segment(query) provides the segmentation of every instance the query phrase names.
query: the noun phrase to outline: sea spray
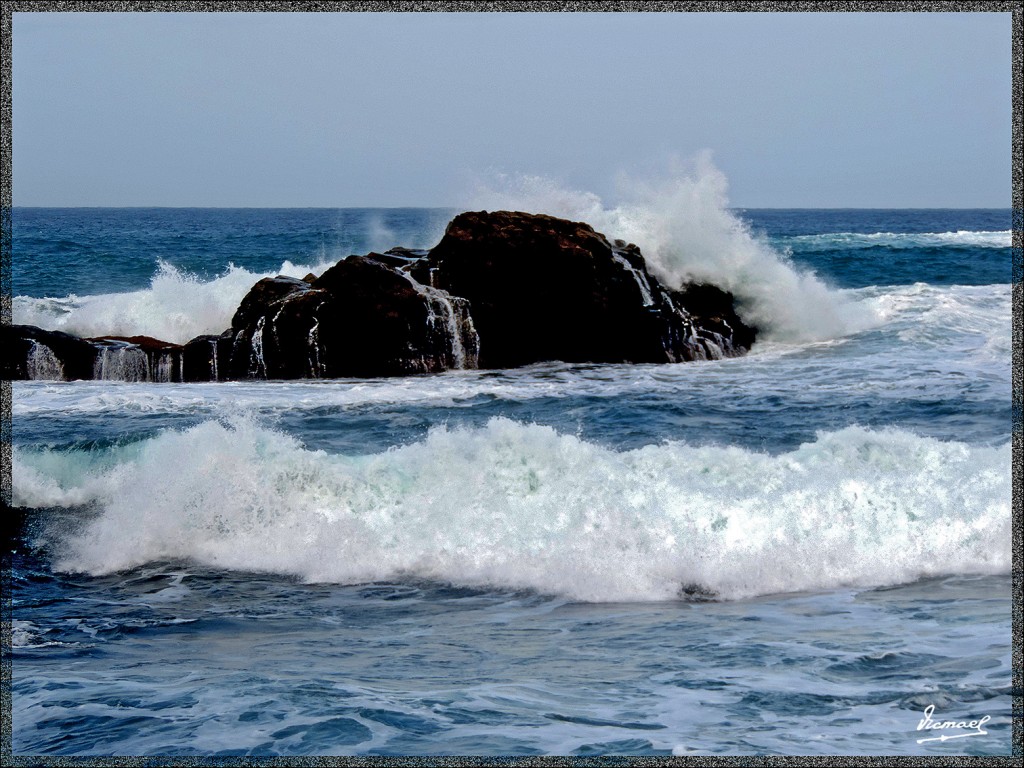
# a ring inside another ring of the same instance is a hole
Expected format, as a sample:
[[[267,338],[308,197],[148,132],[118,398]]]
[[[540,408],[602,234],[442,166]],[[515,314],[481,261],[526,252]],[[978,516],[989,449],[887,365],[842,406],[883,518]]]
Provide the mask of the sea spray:
[[[232,317],[245,294],[261,279],[279,274],[300,278],[311,272],[320,273],[330,265],[307,266],[284,262],[278,271],[261,274],[231,265],[218,277],[206,282],[160,260],[149,288],[130,292],[84,296],[69,296],[62,299],[15,297],[13,303],[14,323],[33,325],[49,330],[58,330],[84,337],[107,335],[135,336],[144,335],[180,345],[202,334],[219,334],[230,326]]]
[[[23,754],[449,754],[783,754],[793,751],[915,755],[964,745],[975,753],[1009,754],[1013,706],[1012,582],[1008,561],[1013,420],[1010,250],[949,245],[931,250],[831,250],[803,260],[849,291],[840,295],[879,312],[883,323],[865,332],[811,344],[760,343],[744,358],[680,365],[540,365],[505,371],[463,371],[386,379],[165,384],[91,381],[21,381],[12,386],[14,486],[21,504],[71,508],[22,511],[11,541],[14,751]],[[211,276],[230,259],[258,274],[325,241],[334,256],[366,250],[333,247],[339,238],[361,242],[364,213],[312,211],[18,211],[52,244],[69,241],[68,221],[100,222],[111,256],[96,261],[40,244],[38,260],[21,264],[34,296],[137,290],[148,285],[154,231]],[[798,233],[1009,230],[1010,212],[747,211],[742,215],[781,249]],[[916,726],[930,704],[947,720],[992,718],[988,736],[919,746]],[[718,597],[821,585],[820,589],[696,604],[566,602],[717,588]],[[145,564],[100,576],[54,573],[55,563],[114,569],[136,557]],[[15,227],[15,260],[36,250],[28,227]],[[208,366],[208,336],[188,363]],[[465,588],[485,581],[533,588]],[[358,573],[387,575],[383,582],[364,583]],[[333,220],[353,224],[333,238]],[[229,420],[241,408],[259,420]],[[914,573],[952,573],[914,582]]]
[[[777,456],[731,447],[694,447],[678,441],[620,453],[548,428],[494,417],[483,428],[433,428],[424,441],[371,455],[341,456],[305,449],[297,440],[241,417],[226,423],[210,421],[183,431],[168,431],[133,446],[133,455],[83,457],[83,451],[15,450],[14,502],[25,507],[93,503],[102,514],[62,546],[58,568],[102,574],[161,560],[191,559],[213,567],[292,574],[310,581],[357,583],[383,580],[428,579],[464,585],[530,589],[586,601],[666,600],[694,587],[727,599],[786,591],[901,583],[932,575],[956,573],[1007,573],[1010,566],[1010,446],[984,447],[924,438],[899,430],[841,429]]]
[[[625,203],[609,208],[597,194],[570,190],[549,179],[535,176],[502,176],[492,185],[482,185],[474,192],[473,205],[491,210],[506,209],[549,214],[591,224],[597,232],[638,244],[651,270],[673,287],[685,281],[708,282],[732,292],[738,299],[741,318],[761,329],[763,340],[797,343],[835,338],[872,326],[876,319],[871,311],[831,289],[814,274],[797,269],[787,257],[753,234],[748,225],[728,209],[727,181],[723,173],[713,166],[707,156],[700,156],[690,171],[681,170],[664,180],[644,182],[623,180]]]
[[[651,269],[673,286],[687,280],[710,282],[734,293],[738,299],[742,317],[761,328],[760,340],[798,343],[835,338],[873,325],[876,319],[870,309],[831,289],[812,273],[799,271],[784,255],[753,234],[747,224],[728,209],[726,178],[705,158],[699,158],[691,172],[681,172],[661,182],[624,182],[624,203],[609,208],[596,194],[565,189],[549,179],[525,176],[500,179],[498,183],[474,192],[472,207],[518,209],[584,221],[610,238],[621,238],[639,245]],[[41,298],[18,296],[13,299],[14,322],[86,336],[113,335],[145,335],[179,344],[201,335],[223,332],[242,298],[258,280],[279,274],[300,278],[311,272],[319,274],[332,264],[324,250],[317,265],[298,265],[285,261],[277,271],[262,273],[231,265],[220,276],[206,281],[161,260],[148,288],[121,293]],[[367,237],[376,246],[408,245],[392,241],[396,236],[378,215],[369,217]],[[936,241],[970,242],[976,234],[1002,245],[1006,233],[935,232]]]

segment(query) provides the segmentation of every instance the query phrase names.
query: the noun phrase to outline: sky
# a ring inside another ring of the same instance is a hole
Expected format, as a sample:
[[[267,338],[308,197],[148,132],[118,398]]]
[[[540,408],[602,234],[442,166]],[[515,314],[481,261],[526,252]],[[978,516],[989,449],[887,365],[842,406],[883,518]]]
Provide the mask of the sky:
[[[22,206],[394,207],[464,205],[475,187],[500,174],[536,174],[569,188],[595,193],[613,204],[622,179],[660,178],[672,167],[707,152],[729,182],[729,203],[738,207],[1009,207],[1011,202],[1011,14],[685,13],[660,14],[306,13],[15,13],[13,28],[13,201]]]

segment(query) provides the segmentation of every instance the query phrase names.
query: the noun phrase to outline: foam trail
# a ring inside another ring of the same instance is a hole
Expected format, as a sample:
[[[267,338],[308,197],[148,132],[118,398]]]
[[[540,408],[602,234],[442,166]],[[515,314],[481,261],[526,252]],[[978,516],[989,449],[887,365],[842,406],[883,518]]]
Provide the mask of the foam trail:
[[[482,186],[475,192],[474,205],[492,210],[509,209],[549,214],[585,222],[610,238],[620,238],[638,244],[653,271],[673,287],[687,280],[711,282],[730,291],[739,299],[741,316],[764,331],[763,340],[790,342],[817,341],[839,337],[871,326],[877,321],[869,309],[832,290],[813,274],[797,270],[786,257],[752,234],[748,226],[728,210],[727,181],[707,156],[700,156],[689,173],[681,171],[665,181],[644,183],[624,181],[627,202],[609,209],[596,194],[565,189],[549,179],[533,176],[501,177],[495,187]]]
[[[1012,230],[992,231],[956,231],[956,232],[916,233],[897,233],[887,232],[865,233],[851,233],[847,232],[793,236],[786,238],[786,242],[792,248],[804,252],[874,248],[882,247],[896,249],[923,248],[921,247],[1008,248],[1012,246]]]
[[[619,453],[543,427],[497,418],[478,430],[434,428],[423,442],[357,458],[306,450],[296,440],[240,417],[230,424],[212,421],[105,453],[14,450],[14,493],[16,505],[97,504],[103,512],[84,531],[67,539],[57,567],[102,574],[161,560],[187,558],[215,567],[292,574],[308,580],[347,583],[422,578],[472,586],[533,589],[586,601],[671,600],[690,584],[728,598],[789,591],[892,584],[948,573],[1007,573],[1010,567],[1010,446],[978,447],[923,438],[899,430],[871,431],[854,427],[829,433],[778,457],[740,449],[668,444]]]
[[[84,337],[107,335],[144,335],[175,343],[184,343],[201,334],[219,334],[230,326],[231,319],[243,297],[258,280],[278,274],[301,278],[311,271],[318,274],[330,265],[303,266],[285,262],[277,272],[259,274],[232,265],[219,277],[205,282],[161,260],[149,288],[130,292],[79,297],[74,295],[59,299],[16,296],[13,303],[13,321],[17,324],[33,325],[49,330],[58,330]]]

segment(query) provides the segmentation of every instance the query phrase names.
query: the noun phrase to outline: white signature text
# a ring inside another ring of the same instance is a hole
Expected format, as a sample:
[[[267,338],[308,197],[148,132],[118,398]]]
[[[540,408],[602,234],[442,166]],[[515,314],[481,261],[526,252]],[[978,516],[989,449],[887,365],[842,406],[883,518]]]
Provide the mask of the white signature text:
[[[917,730],[933,731],[951,729],[967,731],[953,734],[943,733],[939,736],[917,739],[918,744],[933,741],[939,741],[944,742],[949,740],[974,736],[987,735],[987,731],[983,730],[983,726],[991,720],[991,716],[987,715],[977,720],[961,721],[947,720],[943,721],[933,719],[935,705],[928,705],[924,710],[924,716],[918,724]]]

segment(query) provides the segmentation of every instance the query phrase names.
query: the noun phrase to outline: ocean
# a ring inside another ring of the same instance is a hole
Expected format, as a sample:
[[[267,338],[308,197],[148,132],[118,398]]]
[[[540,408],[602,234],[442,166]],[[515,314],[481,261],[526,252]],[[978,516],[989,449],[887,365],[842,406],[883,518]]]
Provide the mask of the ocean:
[[[708,279],[735,293],[741,313],[762,331],[747,357],[672,365],[539,365],[386,379],[164,383],[21,381],[12,383],[13,502],[20,525],[7,541],[12,603],[12,734],[14,755],[272,756],[277,755],[1009,755],[1011,750],[1011,215],[1009,210],[754,210],[695,204],[693,188],[665,207],[603,209],[589,197],[520,201],[521,209],[570,216],[640,245],[652,269],[669,281]],[[241,297],[262,275],[318,273],[349,253],[435,245],[455,211],[446,209],[13,209],[13,321],[84,335],[143,334],[178,343],[226,328]]]

